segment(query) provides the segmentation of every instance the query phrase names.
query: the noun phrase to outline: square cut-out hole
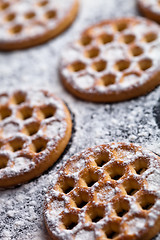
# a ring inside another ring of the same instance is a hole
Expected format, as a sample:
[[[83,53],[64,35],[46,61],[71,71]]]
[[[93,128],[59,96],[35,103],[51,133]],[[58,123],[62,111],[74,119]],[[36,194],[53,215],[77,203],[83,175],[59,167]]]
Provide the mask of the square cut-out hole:
[[[118,223],[116,222],[112,222],[108,223],[109,224],[105,227],[104,231],[107,238],[108,239],[114,239],[120,235],[120,227]]]
[[[5,17],[5,21],[9,22],[13,21],[16,17],[16,14],[15,13],[11,13],[9,14]]]
[[[105,33],[101,35],[98,37],[98,42],[102,44],[107,44],[113,41],[114,38],[112,34],[107,34]]]
[[[100,206],[94,206],[90,207],[87,211],[87,213],[90,218],[90,219],[93,223],[97,223],[98,222],[102,219],[103,219],[105,215],[105,211],[104,207]]]
[[[33,108],[26,106],[22,108],[21,108],[18,113],[17,116],[18,117],[23,120],[24,120],[28,119],[32,117],[33,109]]]
[[[119,234],[120,233],[113,230],[111,231],[106,233],[107,238],[110,239],[115,239]]]
[[[145,71],[150,68],[152,67],[152,60],[150,59],[142,59],[144,60],[140,60],[138,64],[139,64],[139,68],[143,71]]]
[[[95,157],[94,158],[95,161],[98,167],[102,167],[107,163],[110,161],[109,153],[108,152],[104,152],[106,153],[99,154]]]
[[[45,139],[41,137],[37,138],[32,141],[32,143],[30,147],[33,152],[38,153],[39,153],[45,150],[47,146],[48,140]]]
[[[103,85],[106,87],[108,86],[116,83],[116,75],[112,74],[107,74],[103,76],[102,76],[100,80],[100,81],[102,84]]]
[[[24,133],[25,134],[29,136],[31,136],[35,134],[39,131],[40,125],[40,123],[38,122],[32,122],[26,125],[25,126],[23,131]]]
[[[102,159],[97,165],[100,167],[103,167],[107,162],[106,161]]]
[[[91,179],[90,178],[90,182],[89,180],[87,184],[89,188],[90,187],[91,187],[96,183],[98,179],[97,180]]]
[[[77,225],[77,222],[71,222],[68,224],[66,224],[66,229],[71,230]]]
[[[140,189],[131,187],[130,189],[127,189],[127,193],[128,195],[132,196]]]
[[[78,223],[78,215],[74,213],[67,213],[69,214],[64,214],[66,215],[62,216],[63,227],[68,230],[72,230]]]
[[[130,64],[131,63],[127,60],[122,60],[118,61],[115,65],[116,70],[121,71],[123,71],[129,68]]]
[[[103,60],[99,60],[101,61],[94,62],[92,65],[92,67],[95,71],[100,72],[104,71],[106,69],[107,65],[107,63]]]
[[[128,202],[122,199],[120,199],[114,203],[114,205],[115,213],[116,213],[118,217],[122,218],[124,215],[128,213],[129,209],[130,209],[129,204]]]
[[[76,202],[77,207],[81,209],[82,208],[85,206],[87,206],[85,205],[89,202],[87,202],[82,199],[81,200],[80,202]]]
[[[128,24],[125,22],[118,22],[115,26],[115,30],[121,32],[128,28]]]
[[[98,183],[99,177],[99,176],[96,171],[95,173],[92,169],[91,171],[89,170],[85,172],[84,173],[82,177],[82,178],[86,184],[89,188],[93,186],[97,181]]]
[[[52,19],[56,18],[57,14],[58,13],[54,10],[50,10],[46,12],[45,17],[48,19]]]
[[[138,175],[142,175],[148,168],[148,163],[147,159],[146,159],[142,157],[142,158],[137,159],[134,164],[134,168],[136,172]]]
[[[84,34],[80,40],[79,39],[79,44],[83,46],[87,46],[91,43],[92,39],[90,36],[85,35]]]
[[[24,142],[25,142],[22,138],[18,137],[15,138],[9,142],[9,144],[12,152],[13,151],[14,152],[19,151],[23,149]]]
[[[18,24],[14,26],[10,29],[10,33],[12,34],[16,34],[14,35],[19,34],[21,33],[23,29],[22,25]]]
[[[141,47],[137,46],[133,46],[131,49],[131,54],[135,57],[139,56],[143,54],[143,49]]]
[[[0,4],[0,10],[4,10],[8,8],[10,5],[8,2],[3,2],[3,0]]]
[[[136,180],[131,178],[131,179],[126,180],[123,184],[124,187],[128,195],[133,196],[136,192],[140,190],[140,184]]]
[[[76,203],[77,207],[81,209],[82,208],[88,203],[89,199],[88,192],[78,192],[78,193],[74,198],[74,202]]]
[[[112,179],[116,181],[120,179],[124,174],[124,167],[117,164],[112,164],[107,170],[108,173],[111,178]]]
[[[149,194],[143,193],[145,194],[141,195],[140,199],[138,201],[142,209],[148,211],[153,207],[156,201],[156,196],[152,195],[154,194]]]
[[[144,41],[150,43],[148,42],[152,42],[156,40],[157,38],[157,33],[154,32],[151,32],[147,33],[144,37]]]
[[[30,12],[32,11],[28,12],[23,16],[27,19],[33,19],[35,16],[36,15],[35,12]]]
[[[134,42],[135,40],[135,35],[131,34],[127,34],[122,36],[122,41],[126,44],[130,44]]]
[[[11,116],[12,114],[12,112],[10,108],[6,107],[2,107],[0,110],[0,120],[6,119],[7,118]]]
[[[120,208],[122,209],[120,209],[116,212],[117,214],[117,216],[122,217],[127,213],[128,213],[128,210],[126,209]]]
[[[88,58],[96,58],[99,54],[100,50],[99,52],[99,49],[94,47],[95,48],[88,49],[90,50],[85,51],[85,56]]]
[[[67,194],[71,192],[74,188],[74,186],[75,184],[73,179],[71,178],[64,178],[62,182],[61,180],[60,187],[63,193]]]
[[[73,63],[68,67],[69,71],[74,72],[79,72],[85,69],[86,67],[86,66],[83,62],[79,61],[77,61]]]
[[[97,214],[93,217],[92,222],[96,223],[100,221],[103,217],[104,216],[100,216]]]
[[[43,7],[47,5],[48,4],[48,0],[43,0],[38,2],[38,6]]]
[[[7,167],[7,165],[9,158],[7,155],[0,153],[0,169]]]
[[[53,117],[56,111],[56,107],[52,105],[46,105],[48,106],[41,107],[40,110],[40,114],[39,114],[41,119],[47,119]]]
[[[25,102],[26,100],[26,93],[19,91],[21,92],[17,92],[13,95],[13,99],[12,102],[17,105],[19,105]]]
[[[135,72],[131,71],[133,72],[129,71],[131,72],[124,73],[120,81],[121,84],[127,83],[128,85],[131,81],[132,85],[133,83],[137,83],[138,82],[141,75],[140,72]]]

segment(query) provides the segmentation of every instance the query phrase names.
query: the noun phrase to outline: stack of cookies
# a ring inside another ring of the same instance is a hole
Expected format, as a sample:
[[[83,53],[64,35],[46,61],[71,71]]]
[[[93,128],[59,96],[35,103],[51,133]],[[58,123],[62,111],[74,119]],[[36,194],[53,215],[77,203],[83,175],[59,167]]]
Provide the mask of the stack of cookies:
[[[120,106],[126,105],[124,101],[138,101],[137,97],[144,96],[147,102],[146,95],[160,85],[160,57],[159,53],[160,45],[160,1],[137,0],[137,6],[146,18],[140,17],[124,17],[104,20],[90,26],[76,37],[64,48],[58,50],[60,59],[59,68],[59,80],[64,87],[62,94],[58,97],[54,95],[53,91],[36,88],[33,83],[34,89],[12,88],[0,93],[0,189],[4,191],[8,189],[27,183],[28,187],[38,177],[44,174],[48,175],[51,167],[55,167],[55,163],[59,161],[61,168],[56,170],[56,176],[51,174],[54,184],[47,186],[44,203],[41,207],[43,213],[44,225],[50,238],[56,240],[65,240],[69,239],[78,240],[152,240],[160,231],[160,184],[158,180],[160,173],[160,157],[152,151],[140,146],[136,143],[116,142],[95,144],[91,138],[91,146],[79,153],[76,148],[76,142],[70,139],[74,132],[74,126],[79,122],[74,117],[73,105],[76,109],[77,98],[83,103],[83,108],[87,110],[87,104],[91,104],[97,109],[102,106],[110,106],[122,102]],[[0,0],[0,48],[4,57],[8,54],[14,54],[14,50],[20,50],[21,55],[26,54],[27,49],[44,43],[44,48],[49,45],[48,41],[60,34],[73,23],[79,11],[80,16],[80,0],[48,0],[22,1]],[[62,162],[62,157],[66,158],[67,145],[72,147],[74,155]],[[2,239],[7,240],[20,238],[9,235],[2,228]],[[44,238],[30,234],[30,239],[42,239]],[[76,104],[68,104],[68,98]],[[18,187],[14,189],[18,195]],[[89,133],[83,131],[84,136]],[[45,59],[46,64],[50,59]],[[61,35],[61,40],[65,36]],[[79,140],[83,142],[83,138]]]

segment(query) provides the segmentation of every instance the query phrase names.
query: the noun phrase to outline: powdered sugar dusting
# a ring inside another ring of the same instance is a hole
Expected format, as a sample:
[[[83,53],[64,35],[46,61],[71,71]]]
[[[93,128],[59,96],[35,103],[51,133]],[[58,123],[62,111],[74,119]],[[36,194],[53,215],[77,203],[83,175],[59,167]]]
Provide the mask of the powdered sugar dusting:
[[[2,134],[4,138],[8,138],[15,135],[19,130],[19,125],[17,123],[13,122],[9,122],[3,125],[3,130]]]
[[[59,215],[63,210],[64,212],[64,203],[65,205],[64,201],[59,201],[55,199],[51,204],[51,206],[50,206],[52,210],[48,213],[48,216],[52,218],[54,215],[54,217]]]
[[[59,55],[68,42],[72,41],[73,37],[77,37],[79,33],[87,27],[99,21],[109,18],[137,15],[136,5],[136,1],[132,0],[101,0],[97,1],[89,0],[81,0],[82,5],[78,18],[72,26],[64,34],[44,45],[23,51],[9,53],[7,54],[0,53],[0,76],[1,90],[7,91],[11,88],[13,89],[22,87],[25,90],[29,88],[49,90],[65,100],[75,117],[76,124],[70,149],[60,158],[59,162],[48,171],[37,179],[17,188],[0,192],[0,214],[1,218],[0,231],[0,238],[6,240],[28,240],[32,239],[41,240],[48,240],[48,235],[45,228],[43,218],[43,200],[49,186],[55,182],[57,177],[57,171],[70,156],[85,149],[85,148],[113,141],[123,141],[127,142],[131,141],[159,153],[160,145],[159,141],[160,131],[153,115],[152,110],[155,105],[158,105],[159,93],[159,87],[146,96],[134,100],[116,104],[96,104],[86,103],[78,100],[73,97],[64,90],[59,80],[57,72],[57,67],[59,64]],[[154,239],[159,240],[160,236],[158,236]],[[159,178],[157,174],[156,178]]]
[[[75,239],[75,240],[90,239],[94,239],[95,237],[95,235],[93,231],[81,230],[76,234]]]
[[[146,220],[143,218],[139,218],[135,217],[135,218],[129,221],[128,222],[126,230],[127,230],[129,235],[139,235],[137,234],[145,228]]]
[[[143,7],[148,8],[152,11],[154,12],[152,13],[159,14],[160,14],[160,7],[159,0],[138,0],[145,6]]]
[[[87,99],[93,101],[117,101],[117,96],[123,92],[125,96],[122,100],[120,96],[118,101],[124,100],[129,98],[129,93],[127,92],[131,89],[135,89],[135,96],[145,83],[149,82],[153,75],[159,72],[160,60],[158,53],[155,58],[155,49],[159,49],[160,29],[157,24],[152,23],[141,18],[128,18],[124,18],[117,21],[115,20],[108,22],[103,22],[98,25],[93,26],[80,35],[78,40],[74,41],[68,46],[66,51],[63,52],[61,62],[60,69],[64,84],[71,93],[83,99]],[[68,57],[68,52],[74,52],[73,56]],[[89,96],[85,97],[87,93]]]
[[[160,171],[160,159],[153,153],[145,149],[144,150],[136,145],[119,143],[111,143],[111,144],[94,147],[72,157],[60,170],[58,174],[58,178],[56,183],[49,191],[46,198],[45,207],[45,220],[54,237],[62,239],[69,238],[74,239],[75,234],[81,226],[83,234],[78,233],[77,237],[81,236],[82,239],[91,234],[91,239],[95,239],[93,229],[97,236],[106,233],[104,229],[109,228],[109,220],[112,224],[113,220],[111,213],[115,212],[120,217],[118,225],[119,231],[118,235],[123,235],[125,237],[129,235],[136,237],[143,237],[142,228],[146,234],[149,230],[153,230],[146,227],[148,225],[152,228],[156,222],[160,217],[159,207],[160,195],[160,188],[153,177],[149,180],[148,176],[151,171],[153,176],[156,171]],[[86,168],[80,167],[75,179],[74,171],[69,171],[68,165],[71,166],[73,161],[81,162],[86,162]],[[60,202],[60,214],[51,214],[55,211],[57,199],[55,202],[55,197],[59,197],[58,206]],[[122,217],[120,214],[123,204],[127,205],[126,213]],[[64,199],[66,204],[61,207],[61,201],[60,197]],[[83,190],[88,196],[87,200],[84,200],[84,195]],[[97,213],[100,218],[98,221],[95,220]],[[85,204],[81,206],[79,202],[85,201]],[[152,205],[148,210],[146,204]],[[74,183],[71,184],[71,179],[74,179]],[[75,224],[71,229],[70,224]],[[89,231],[84,230],[88,226]],[[73,196],[77,196],[78,200]],[[139,187],[134,187],[138,184]],[[101,211],[103,207],[103,214]],[[143,210],[146,210],[144,214]]]
[[[90,76],[85,75],[78,77],[76,80],[77,86],[81,89],[86,89],[92,87],[94,83],[94,79]]]
[[[0,40],[1,44],[6,43],[10,43],[8,42],[14,43],[17,41],[26,41],[26,37],[29,41],[30,39],[34,40],[42,36],[52,30],[56,29],[59,24],[66,16],[74,4],[74,0],[69,0],[67,5],[65,4],[65,0],[58,1],[54,1],[54,4],[49,0],[44,3],[44,6],[42,1],[37,0],[35,1],[7,1],[8,5],[1,11],[0,19],[1,23],[0,34]],[[11,13],[15,15],[8,20],[5,20],[9,17]],[[48,16],[48,12],[50,15]]]
[[[115,193],[115,189],[109,186],[104,187],[103,185],[101,189],[100,187],[100,189],[96,191],[97,199],[99,202],[105,202],[110,200],[114,197],[116,192]]]
[[[0,153],[2,164],[0,171],[0,179],[2,182],[0,186],[3,187],[3,178],[7,178],[14,177],[20,175],[25,171],[31,172],[38,162],[44,161],[50,152],[50,151],[54,151],[59,144],[59,141],[65,138],[66,133],[68,126],[67,121],[67,117],[65,112],[64,105],[59,99],[52,95],[48,92],[44,91],[34,91],[29,90],[28,92],[19,90],[11,92],[7,103],[5,107],[9,109],[9,115],[4,115],[6,110],[2,107],[1,111],[2,118],[0,123],[1,141],[1,145]],[[38,153],[41,152],[41,153],[38,157]],[[37,139],[41,138],[41,140]]]

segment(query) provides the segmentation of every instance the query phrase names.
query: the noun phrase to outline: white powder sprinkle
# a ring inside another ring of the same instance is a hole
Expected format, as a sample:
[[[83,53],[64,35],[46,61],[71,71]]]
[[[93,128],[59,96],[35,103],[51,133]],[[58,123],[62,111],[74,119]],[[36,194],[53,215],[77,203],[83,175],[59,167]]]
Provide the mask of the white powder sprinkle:
[[[17,51],[5,54],[0,52],[0,78],[1,90],[5,91],[10,89],[21,88],[25,90],[28,88],[50,90],[58,96],[65,100],[75,117],[75,124],[73,138],[69,149],[51,169],[38,178],[28,183],[18,187],[0,192],[0,239],[5,240],[48,240],[48,235],[44,226],[43,213],[43,206],[44,196],[49,185],[54,183],[57,177],[56,172],[65,162],[69,157],[85,148],[113,141],[133,141],[140,145],[145,146],[154,151],[160,154],[160,145],[159,141],[160,131],[153,115],[153,109],[157,104],[159,97],[159,87],[146,96],[137,99],[116,104],[95,104],[83,102],[76,99],[65,91],[62,86],[57,73],[57,67],[59,66],[60,52],[62,52],[68,42],[72,41],[73,37],[77,37],[81,31],[90,25],[102,20],[116,17],[137,15],[136,4],[136,0],[100,0],[96,1],[90,0],[81,0],[82,5],[79,16],[71,28],[57,38],[41,46],[22,51]],[[20,221],[19,227],[13,228],[17,221]],[[133,138],[129,139],[129,136],[136,136],[136,139]],[[6,99],[0,100],[3,104]],[[156,54],[157,49],[151,54]],[[160,180],[159,174],[156,178]],[[157,235],[156,240],[160,239]]]

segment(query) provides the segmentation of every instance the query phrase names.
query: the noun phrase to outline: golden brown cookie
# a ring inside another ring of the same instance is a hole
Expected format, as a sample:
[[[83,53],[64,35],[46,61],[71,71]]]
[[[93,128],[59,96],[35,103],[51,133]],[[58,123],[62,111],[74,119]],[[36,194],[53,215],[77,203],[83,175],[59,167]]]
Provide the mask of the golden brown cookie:
[[[81,153],[74,156],[62,167],[58,173],[56,182],[49,190],[46,196],[44,215],[46,226],[52,239],[57,240],[108,240],[112,239],[117,240],[148,240],[155,236],[160,230],[160,158],[151,152],[147,150],[132,144],[120,143],[112,143],[87,149]]]
[[[76,16],[78,11],[78,0],[67,0],[67,5],[65,0],[34,0],[36,1],[28,0],[0,0],[0,50],[7,50],[20,49],[40,44],[47,41],[52,38],[59,34],[63,31],[72,23]]]
[[[143,15],[150,19],[151,19],[158,22],[159,24],[160,22],[160,0],[137,0],[138,4],[138,6]]]
[[[53,165],[53,164],[61,155],[69,141],[71,134],[71,126],[72,126],[70,114],[63,102],[52,94],[46,91],[31,91],[16,91],[9,93],[0,94],[0,188],[10,187],[19,184],[26,182],[38,176]]]
[[[80,38],[71,43],[63,54],[60,67],[60,73],[62,81],[66,89],[74,95],[84,100],[96,102],[116,102],[131,99],[143,95],[152,90],[158,85],[160,84],[160,58],[158,53],[160,48],[160,29],[157,24],[148,20],[141,18],[121,18],[123,19],[112,20],[108,20],[100,23],[89,28],[81,34]]]

